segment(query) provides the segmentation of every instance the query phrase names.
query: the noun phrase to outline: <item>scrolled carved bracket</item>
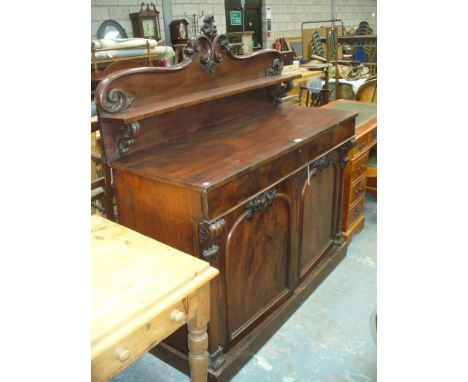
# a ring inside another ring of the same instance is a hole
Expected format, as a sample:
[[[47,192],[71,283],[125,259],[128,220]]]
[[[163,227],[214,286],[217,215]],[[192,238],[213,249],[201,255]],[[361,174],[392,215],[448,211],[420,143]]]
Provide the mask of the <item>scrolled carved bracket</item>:
[[[110,113],[114,113],[122,111],[126,109],[132,105],[135,99],[135,97],[118,88],[114,88],[109,90],[105,96],[104,96],[100,106],[106,112]]]
[[[244,209],[246,210],[247,214],[247,218],[252,218],[257,212],[261,212],[273,204],[274,199],[277,192],[276,190],[271,190],[263,193],[255,198],[245,205]]]
[[[349,161],[348,153],[353,146],[355,145],[356,140],[357,139],[353,138],[352,139],[346,142],[338,148],[341,154],[342,159],[340,164],[343,169]]]
[[[130,124],[127,124],[123,132],[123,138],[119,139],[117,145],[120,157],[123,157],[127,155],[131,146],[135,143],[135,139],[139,136],[140,132],[140,126],[139,122],[134,122]]]
[[[283,67],[283,63],[281,59],[278,58],[273,60],[271,65],[270,67],[266,69],[265,76],[270,76],[279,75],[282,73]]]
[[[223,350],[223,348],[219,346],[217,350],[212,354],[209,355],[208,362],[208,366],[211,370],[215,371],[219,369],[226,362]]]
[[[216,243],[216,239],[224,232],[226,224],[224,219],[220,219],[210,223],[205,221],[199,222],[198,232],[198,236],[202,255],[212,261],[213,256],[218,252],[220,248]]]

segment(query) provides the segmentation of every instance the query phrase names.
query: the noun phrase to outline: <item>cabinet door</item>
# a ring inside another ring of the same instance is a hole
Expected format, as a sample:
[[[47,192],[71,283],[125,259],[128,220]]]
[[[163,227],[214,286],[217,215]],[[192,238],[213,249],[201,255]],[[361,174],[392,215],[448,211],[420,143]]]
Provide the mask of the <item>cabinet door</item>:
[[[291,252],[291,204],[287,195],[275,189],[266,192],[253,199],[240,208],[225,217],[226,221],[226,233],[224,264],[226,310],[226,325],[228,340],[232,341],[254,324],[285,299],[289,293],[289,271]]]
[[[302,184],[299,197],[299,257],[298,261],[299,273],[300,279],[323,257],[333,244],[337,230],[337,217],[339,206],[341,179],[341,172],[338,157],[335,153],[331,153],[324,156],[309,165],[301,174]]]

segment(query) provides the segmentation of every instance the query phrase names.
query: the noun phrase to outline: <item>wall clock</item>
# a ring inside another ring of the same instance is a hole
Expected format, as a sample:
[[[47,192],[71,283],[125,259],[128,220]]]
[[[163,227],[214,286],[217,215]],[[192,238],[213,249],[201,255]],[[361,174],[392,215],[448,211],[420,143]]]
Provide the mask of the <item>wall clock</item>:
[[[170,23],[170,27],[171,41],[173,45],[178,44],[186,44],[189,36],[188,35],[188,22],[184,19],[180,19],[178,20],[174,20]]]
[[[130,17],[132,21],[133,33],[134,37],[150,38],[154,39],[158,41],[161,40],[160,26],[159,21],[159,13],[156,9],[154,3],[146,4],[146,9],[144,9],[145,4],[146,3],[142,2],[140,12],[136,13],[131,13]],[[150,4],[154,8],[150,10]]]

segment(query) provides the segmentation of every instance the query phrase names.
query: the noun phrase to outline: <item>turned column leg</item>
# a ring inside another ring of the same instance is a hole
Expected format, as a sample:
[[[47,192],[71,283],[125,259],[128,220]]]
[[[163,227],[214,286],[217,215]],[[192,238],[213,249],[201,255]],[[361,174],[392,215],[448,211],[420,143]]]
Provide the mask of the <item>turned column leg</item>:
[[[188,332],[189,330],[188,339],[189,357],[190,373],[192,382],[207,382],[208,354],[208,342],[207,325],[197,325],[197,317],[188,322]]]

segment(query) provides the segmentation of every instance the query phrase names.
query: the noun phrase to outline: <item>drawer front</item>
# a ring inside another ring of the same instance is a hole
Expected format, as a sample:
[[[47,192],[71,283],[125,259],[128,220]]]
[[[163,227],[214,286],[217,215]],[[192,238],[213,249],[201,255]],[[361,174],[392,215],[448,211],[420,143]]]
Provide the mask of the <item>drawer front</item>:
[[[354,222],[360,217],[364,215],[365,200],[364,195],[359,201],[348,210],[348,218],[347,229],[349,229]]]
[[[351,186],[350,194],[349,199],[350,200],[349,204],[351,205],[358,199],[365,194],[366,187],[367,181],[367,176],[363,176]]]
[[[359,177],[366,173],[367,169],[368,156],[368,152],[362,156],[356,159],[353,159],[351,171],[351,182],[355,182]]]
[[[353,159],[357,157],[369,149],[369,141],[370,135],[366,134],[357,139],[350,153],[350,158],[354,158]]]
[[[96,348],[102,345],[102,352],[98,349],[92,349],[98,354],[92,355],[91,374],[92,372],[92,382],[100,382],[105,380],[121,371],[143,354],[187,322],[188,318],[187,310],[182,300],[161,313],[138,326],[129,334],[120,339],[109,339],[109,344],[104,344],[105,339],[98,344]],[[118,336],[118,331],[114,334]],[[109,337],[114,336],[112,333]]]
[[[272,184],[286,178],[303,166],[321,156],[327,151],[333,148],[341,145],[352,137],[354,133],[354,119],[345,123],[329,129],[318,135],[312,140],[303,144],[295,149],[277,157],[271,161],[237,175],[229,181],[207,190],[207,199],[204,214],[204,219],[212,219],[222,214],[231,208],[239,205],[245,201],[251,196],[265,190]]]

